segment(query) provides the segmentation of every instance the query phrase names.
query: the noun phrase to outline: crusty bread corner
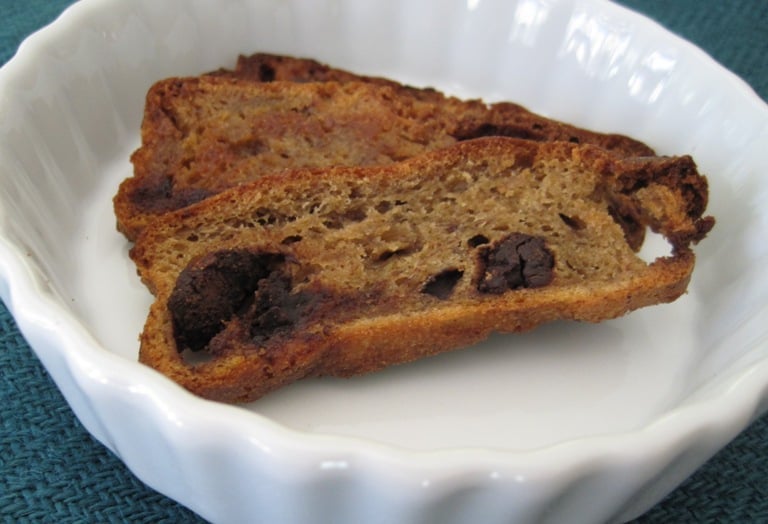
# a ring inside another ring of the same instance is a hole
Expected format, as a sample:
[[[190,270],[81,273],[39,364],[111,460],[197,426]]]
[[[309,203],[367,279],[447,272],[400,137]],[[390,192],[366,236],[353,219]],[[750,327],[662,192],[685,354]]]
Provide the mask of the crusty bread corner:
[[[481,138],[384,167],[344,167],[298,170],[260,179],[158,219],[141,234],[131,252],[142,279],[156,295],[141,338],[140,360],[200,396],[227,402],[247,402],[308,375],[352,376],[476,343],[494,332],[520,332],[557,319],[596,322],[620,316],[641,307],[673,301],[686,290],[695,264],[692,245],[704,238],[715,222],[704,214],[708,186],[689,157],[622,160],[596,147],[501,138]],[[215,332],[202,336],[184,322],[203,319],[218,295],[235,289],[226,276],[228,267],[238,273],[241,262],[264,272],[232,309],[232,315],[210,323]],[[646,264],[627,241],[626,218],[662,233],[671,243],[671,254]],[[504,278],[494,264],[501,257],[515,268],[502,267]],[[507,259],[500,255],[511,242],[516,245]],[[291,307],[285,315],[280,303]],[[225,282],[218,288],[208,283]]]

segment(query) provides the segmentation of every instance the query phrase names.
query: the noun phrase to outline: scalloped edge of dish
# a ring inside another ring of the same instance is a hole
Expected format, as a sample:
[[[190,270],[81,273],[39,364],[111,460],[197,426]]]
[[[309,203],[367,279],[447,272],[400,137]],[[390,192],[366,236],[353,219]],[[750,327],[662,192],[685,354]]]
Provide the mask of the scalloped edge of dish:
[[[312,515],[327,515],[339,508],[355,519],[384,515],[401,522],[462,512],[488,517],[487,522],[570,516],[626,519],[645,511],[768,408],[768,359],[722,371],[717,385],[640,430],[618,435],[592,437],[523,453],[470,449],[433,452],[416,452],[351,438],[310,435],[284,428],[258,415],[196,399],[151,371],[103,350],[46,282],[46,276],[17,245],[3,236],[0,240],[0,272],[3,276],[0,293],[23,333],[86,428],[118,456],[146,483],[212,520],[230,520],[257,514],[266,520],[301,521]],[[105,10],[111,3],[84,0],[66,10],[55,23],[30,37],[0,72],[11,77],[71,27],[88,22],[90,13]],[[689,44],[669,34],[647,19],[643,24],[733,84],[743,97],[755,99],[755,109],[766,114],[766,107],[744,83]],[[215,463],[218,479],[249,479],[238,489],[237,482],[220,484],[208,478],[208,467]],[[605,4],[613,16],[631,16],[623,7]],[[612,506],[595,504],[590,495],[599,490]],[[753,320],[763,326],[767,316],[765,308]],[[189,455],[202,457],[197,465],[187,462]],[[622,478],[627,467],[634,471],[634,478]],[[124,429],[133,427],[148,428],[139,434]],[[177,472],[183,472],[184,482],[178,482]],[[221,451],[222,440],[232,446]],[[302,497],[302,508],[292,506]],[[230,449],[251,451],[229,453]]]

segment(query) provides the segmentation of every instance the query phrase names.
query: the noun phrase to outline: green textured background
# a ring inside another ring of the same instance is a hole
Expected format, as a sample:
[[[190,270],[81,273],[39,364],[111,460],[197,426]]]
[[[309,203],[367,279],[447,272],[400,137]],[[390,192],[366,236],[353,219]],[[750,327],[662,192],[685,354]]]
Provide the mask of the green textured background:
[[[115,457],[92,438],[77,421],[60,394],[21,336],[5,307],[0,304],[0,513],[0,522],[201,522],[198,517],[183,507],[145,487]],[[763,416],[662,502],[638,521],[643,523],[714,522],[745,522],[768,523],[768,416]],[[723,65],[747,81],[764,100],[768,99],[768,0],[621,0],[621,4],[646,14],[674,32],[697,44]],[[0,0],[0,65],[10,59],[23,39],[55,18],[72,0]]]

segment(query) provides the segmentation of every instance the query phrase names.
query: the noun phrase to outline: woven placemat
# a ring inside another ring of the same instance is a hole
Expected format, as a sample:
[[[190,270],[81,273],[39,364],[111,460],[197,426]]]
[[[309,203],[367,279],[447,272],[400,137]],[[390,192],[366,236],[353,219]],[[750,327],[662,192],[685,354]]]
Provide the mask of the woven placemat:
[[[77,421],[59,392],[18,331],[6,308],[0,304],[0,518],[1,522],[148,522],[203,522],[195,514],[171,500],[147,488],[132,475],[121,462],[90,436]],[[662,502],[637,521],[642,523],[715,522],[768,522],[768,416],[763,416]],[[622,0],[622,4],[647,14],[672,31],[696,43],[721,63],[749,82],[765,100],[768,95],[768,0]],[[53,20],[72,0],[1,0],[2,12],[0,19],[0,63],[5,63],[15,52],[23,38]]]

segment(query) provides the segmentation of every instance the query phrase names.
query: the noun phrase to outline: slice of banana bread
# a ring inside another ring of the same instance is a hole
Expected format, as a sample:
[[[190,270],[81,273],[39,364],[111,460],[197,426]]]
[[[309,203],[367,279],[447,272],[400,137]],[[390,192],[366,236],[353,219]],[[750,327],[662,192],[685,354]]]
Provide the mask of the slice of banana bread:
[[[142,145],[131,157],[135,174],[122,183],[114,200],[118,229],[132,240],[154,216],[183,207],[233,186],[281,169],[300,167],[324,167],[334,165],[384,165],[464,140],[489,135],[509,136],[540,141],[565,141],[596,144],[624,156],[649,156],[654,152],[642,143],[620,135],[594,133],[535,115],[514,104],[502,103],[489,106],[477,100],[465,101],[443,95],[436,91],[407,88],[391,82],[258,82],[246,74],[242,78],[234,75],[204,75],[200,77],[168,79],[157,83],[148,91],[141,133]]]
[[[200,396],[230,402],[250,401],[302,377],[321,375],[352,376],[472,344],[495,332],[519,332],[556,319],[596,321],[617,317],[637,308],[674,300],[685,291],[695,263],[691,245],[704,237],[715,221],[702,215],[707,203],[707,184],[689,157],[620,159],[594,146],[493,137],[471,140],[387,166],[300,169],[261,178],[155,220],[138,238],[131,252],[142,279],[156,296],[141,337],[140,359]],[[617,215],[627,216],[667,237],[672,253],[646,264],[627,242]]]

